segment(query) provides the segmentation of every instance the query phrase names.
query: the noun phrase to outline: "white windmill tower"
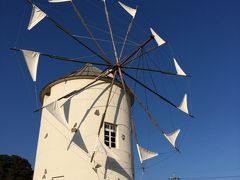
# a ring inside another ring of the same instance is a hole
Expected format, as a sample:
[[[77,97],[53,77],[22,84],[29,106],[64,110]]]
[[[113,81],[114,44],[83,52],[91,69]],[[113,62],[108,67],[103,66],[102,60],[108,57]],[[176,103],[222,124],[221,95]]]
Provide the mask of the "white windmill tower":
[[[133,179],[131,132],[130,119],[130,109],[133,102],[133,98],[129,90],[125,96],[120,82],[113,82],[113,74],[103,77],[104,73],[99,69],[91,65],[87,64],[85,67],[69,75],[59,79],[51,83],[44,88],[41,93],[42,102],[45,107],[42,111],[41,125],[40,129],[34,175],[34,180],[43,179],[52,179],[56,180],[63,179],[103,179],[107,178],[124,180],[125,179]],[[71,95],[76,89],[80,92]]]
[[[151,73],[158,73],[175,76],[188,77],[173,56],[176,73],[164,71],[160,68],[132,66],[129,66],[144,56],[157,49],[167,43],[150,27],[149,37],[143,42],[138,44],[133,51],[123,58],[122,57],[125,45],[128,41],[127,37],[131,29],[137,10],[129,7],[120,2],[120,6],[130,14],[132,18],[122,44],[120,55],[118,55],[111,27],[107,5],[105,0],[103,1],[105,13],[114,54],[115,62],[110,61],[94,36],[72,0],[49,0],[49,2],[67,2],[71,4],[84,27],[93,41],[100,52],[95,51],[51,17],[36,6],[31,0],[27,0],[33,7],[28,29],[31,29],[45,18],[71,38],[97,57],[103,62],[84,61],[80,59],[75,59],[43,53],[14,48],[11,49],[17,51],[22,51],[27,65],[33,80],[36,81],[37,67],[40,55],[52,59],[85,64],[85,67],[55,81],[44,87],[41,93],[42,109],[42,114],[34,174],[34,180],[45,179],[53,180],[104,179],[129,180],[134,180],[134,172],[132,146],[132,133],[134,136],[140,161],[143,169],[143,161],[159,155],[155,153],[139,146],[135,125],[131,117],[131,106],[135,100],[146,114],[148,119],[155,125],[166,140],[178,151],[175,143],[181,129],[174,130],[172,133],[166,133],[152,115],[149,110],[133,90],[126,85],[123,76],[137,84],[144,89],[172,106],[190,116],[187,104],[187,95],[185,94],[182,101],[179,106],[158,93],[155,86],[152,88],[135,77],[128,72],[129,69]],[[153,40],[155,46],[145,49]],[[105,67],[103,71],[93,65]]]

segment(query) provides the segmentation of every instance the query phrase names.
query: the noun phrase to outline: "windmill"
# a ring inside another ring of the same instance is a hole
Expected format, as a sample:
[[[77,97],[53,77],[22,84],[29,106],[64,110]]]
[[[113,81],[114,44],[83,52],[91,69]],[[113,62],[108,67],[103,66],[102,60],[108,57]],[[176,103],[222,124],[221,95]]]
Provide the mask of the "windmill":
[[[105,14],[115,60],[109,59],[75,4],[73,0],[49,0],[49,3],[58,3],[63,2],[71,4],[71,6],[98,50],[97,51],[84,42],[53,18],[47,14],[31,1],[26,0],[32,7],[32,12],[28,27],[29,31],[45,18],[64,33],[79,44],[88,51],[97,57],[99,61],[87,61],[23,49],[17,48],[12,48],[12,50],[22,52],[33,81],[35,82],[37,78],[37,71],[38,61],[42,55],[51,59],[76,63],[84,64],[84,67],[70,74],[53,81],[42,89],[41,94],[42,108],[35,110],[42,112],[41,124],[38,143],[35,168],[34,173],[34,180],[41,179],[52,179],[56,180],[73,179],[117,179],[121,180],[128,179],[134,179],[133,154],[132,135],[135,139],[136,145],[142,169],[144,170],[144,161],[158,155],[159,154],[142,147],[139,142],[134,122],[131,116],[131,107],[134,103],[138,103],[149,119],[158,129],[165,138],[176,151],[181,152],[176,145],[176,141],[181,129],[176,129],[174,132],[168,133],[159,125],[158,121],[154,118],[149,109],[133,89],[126,82],[131,81],[171,106],[191,117],[187,104],[187,94],[184,95],[181,103],[177,105],[160,94],[157,90],[152,88],[129,73],[128,70],[133,70],[151,73],[151,72],[174,76],[189,77],[180,66],[175,58],[173,60],[176,72],[163,71],[162,69],[138,67],[131,65],[145,55],[154,51],[167,43],[150,27],[149,35],[144,41],[139,44],[127,55],[123,57],[124,50],[137,13],[137,8],[132,8],[119,1],[119,5],[130,15],[131,19],[121,47],[120,53],[118,54],[108,10],[107,1],[103,0],[103,7]],[[155,43],[153,47],[145,49],[150,43]]]

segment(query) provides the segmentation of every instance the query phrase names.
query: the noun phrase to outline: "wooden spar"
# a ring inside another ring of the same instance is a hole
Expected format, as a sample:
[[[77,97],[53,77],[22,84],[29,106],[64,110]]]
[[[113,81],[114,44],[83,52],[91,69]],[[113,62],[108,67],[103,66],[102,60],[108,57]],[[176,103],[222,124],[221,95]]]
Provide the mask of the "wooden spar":
[[[145,51],[138,55],[129,60],[125,65],[129,64],[130,63],[138,58],[139,58],[144,55],[149,53],[155,50],[159,47],[161,46],[155,46],[155,47],[145,50]]]
[[[185,76],[176,74],[176,73],[169,72],[155,69],[145,68],[141,68],[129,66],[123,66],[120,68],[127,69],[132,69],[145,71],[152,72],[158,72],[164,74],[177,76],[186,77],[191,77],[189,75]]]
[[[144,104],[137,95],[133,92],[130,92],[133,94],[134,98],[135,99],[136,99],[138,103],[147,115],[150,121],[160,130],[161,134],[163,134],[164,136],[165,132],[164,131],[159,124],[153,117],[149,111],[145,106]],[[180,153],[180,150],[176,147],[173,146],[176,151]]]
[[[73,96],[78,93],[82,91],[90,86],[96,82],[101,78],[110,74],[111,73],[110,69],[111,71],[111,67],[109,68],[107,68],[98,76],[90,83],[83,87],[77,90],[71,92],[57,99],[56,101],[60,101],[59,100]],[[49,104],[38,109],[33,112],[37,112],[41,110],[50,104],[52,103],[49,103]]]
[[[106,17],[109,30],[111,39],[112,40],[112,44],[114,52],[114,55],[116,60],[116,64],[119,64],[119,61],[116,48],[113,35],[111,26],[108,12],[106,1],[105,0],[103,1],[104,5],[104,8]]]
[[[62,30],[62,31],[73,39],[80,44],[85,48],[97,56],[101,59],[108,64],[112,65],[112,63],[107,58],[102,56],[103,55],[99,54],[96,52],[91,48],[87,45],[78,39],[77,37],[73,36],[71,32],[69,31],[64,27],[48,15],[47,14],[46,18],[55,25],[58,29]],[[34,5],[31,0],[25,0],[29,3],[33,5]]]
[[[71,4],[74,10],[81,22],[88,33],[93,40],[96,46],[100,51],[103,56],[106,57],[106,54],[105,53],[95,37],[94,36],[90,29],[89,28],[80,12],[77,8],[75,4],[74,5],[73,1],[70,1]],[[111,62],[106,58],[105,59],[109,62],[107,63],[111,64]]]
[[[136,82],[143,87],[159,97],[160,98],[169,104],[176,108],[179,108],[169,100],[162,96],[161,95],[150,88],[148,87],[144,84],[138,80],[127,73],[123,71],[122,70],[123,74],[124,74],[131,79]]]
[[[133,56],[141,49],[146,45],[152,40],[154,39],[154,37],[152,34],[149,38],[136,49],[131,53],[130,53],[128,57],[125,57],[127,58],[123,60],[120,64],[122,66],[127,64],[129,59]]]
[[[76,59],[64,57],[63,56],[53,55],[45,53],[43,53],[39,52],[41,56],[43,56],[56,60],[65,61],[79,63],[84,64],[89,63],[94,65],[105,66],[111,66],[106,64],[100,63],[99,63],[88,61],[84,61],[80,59]],[[15,48],[10,48],[10,50],[16,51],[20,51],[23,49]]]
[[[138,80],[127,73],[123,71],[121,72],[131,79],[146,89],[157,96],[158,97],[166,102],[172,106],[176,108],[182,112],[193,118],[194,118],[194,116],[190,114],[188,114],[185,112],[181,110],[173,103],[172,102],[161,95],[147,86],[143,83]]]

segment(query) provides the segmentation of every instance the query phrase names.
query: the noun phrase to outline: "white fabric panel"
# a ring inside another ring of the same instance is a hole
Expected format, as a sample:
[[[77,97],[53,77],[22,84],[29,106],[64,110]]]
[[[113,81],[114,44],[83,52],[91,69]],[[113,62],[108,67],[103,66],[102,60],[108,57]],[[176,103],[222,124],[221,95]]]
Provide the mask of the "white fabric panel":
[[[137,148],[140,160],[141,163],[145,160],[152,158],[158,155],[158,153],[150,151],[146,149],[141,147],[137,144]]]
[[[187,102],[187,94],[185,94],[181,103],[179,107],[177,108],[184,112],[188,114],[189,114]]]
[[[27,50],[21,50],[25,59],[25,61],[27,65],[29,71],[34,82],[35,80],[36,82],[37,70],[38,62],[40,54],[39,52],[35,52]]]
[[[31,17],[28,25],[28,30],[30,30],[44,18],[46,17],[46,14],[42,11],[35,5],[33,5]]]
[[[177,130],[173,132],[168,134],[164,134],[164,135],[171,144],[175,147],[175,143],[178,136],[180,132],[180,129]]]
[[[48,0],[49,3],[53,3],[64,2],[69,2],[73,0]]]
[[[154,38],[158,45],[159,46],[163,45],[165,42],[151,27],[150,30],[152,34],[154,37]]]
[[[178,75],[186,76],[186,74],[182,69],[177,62],[175,58],[173,59],[174,61],[175,68],[176,70]]]
[[[63,109],[63,105],[61,109],[61,106],[60,106],[58,101],[55,101],[46,106],[46,109],[61,123],[66,127],[68,128],[68,126],[67,122],[65,118],[64,110]]]
[[[98,137],[95,145],[94,150],[96,152],[98,152],[104,154],[107,156],[112,158],[116,160],[120,160],[120,159],[117,155],[110,151],[112,150],[104,144],[103,144],[99,138]]]
[[[118,2],[121,6],[123,8],[134,18],[136,14],[137,10],[132,8],[125,5],[119,1]]]

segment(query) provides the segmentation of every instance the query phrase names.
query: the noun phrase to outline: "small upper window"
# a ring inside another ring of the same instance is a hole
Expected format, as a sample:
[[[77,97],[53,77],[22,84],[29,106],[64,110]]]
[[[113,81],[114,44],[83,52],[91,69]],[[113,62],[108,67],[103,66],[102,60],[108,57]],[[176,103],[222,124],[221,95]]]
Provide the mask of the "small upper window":
[[[111,148],[116,148],[116,125],[108,123],[105,123],[104,126],[104,141],[105,145],[106,145]]]

